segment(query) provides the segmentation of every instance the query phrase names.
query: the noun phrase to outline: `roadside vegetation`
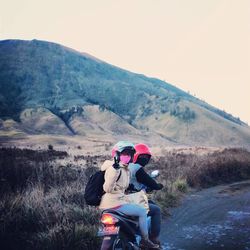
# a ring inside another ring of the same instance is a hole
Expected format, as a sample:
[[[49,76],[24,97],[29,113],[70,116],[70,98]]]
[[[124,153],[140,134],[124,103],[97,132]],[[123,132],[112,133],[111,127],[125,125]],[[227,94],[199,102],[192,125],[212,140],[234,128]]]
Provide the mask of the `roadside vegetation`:
[[[51,147],[47,150],[41,151],[13,148],[0,148],[0,240],[1,249],[81,249],[98,249],[100,241],[96,236],[100,214],[98,210],[85,204],[83,196],[86,182],[91,174],[95,172],[100,164],[110,156],[85,156],[81,155],[72,157],[66,152],[56,151]],[[214,185],[243,180],[250,178],[250,153],[243,149],[226,149],[204,154],[197,154],[193,150],[183,151],[174,148],[161,157],[152,160],[147,170],[157,169],[161,171],[159,181],[164,184],[164,189],[153,194],[153,198],[160,204],[164,214],[168,215],[168,208],[179,204],[182,196],[192,188],[205,188]]]
[[[165,186],[163,192],[156,192],[153,197],[161,206],[162,210],[165,215],[168,215],[168,208],[170,207],[177,206],[184,194],[193,189],[201,189],[223,184],[250,179],[250,152],[242,148],[228,148],[213,150],[206,150],[206,148],[191,148],[186,150],[180,149],[173,149],[165,152],[164,155],[152,161],[147,170],[159,169],[161,174],[159,180]]]

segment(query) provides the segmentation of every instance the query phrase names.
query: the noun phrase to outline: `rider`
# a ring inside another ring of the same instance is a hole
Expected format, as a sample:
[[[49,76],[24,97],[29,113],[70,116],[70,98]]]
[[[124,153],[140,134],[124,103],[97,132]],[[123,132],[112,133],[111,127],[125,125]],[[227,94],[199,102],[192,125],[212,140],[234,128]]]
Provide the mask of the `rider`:
[[[129,187],[130,175],[128,167],[129,163],[133,161],[133,157],[135,152],[134,146],[132,143],[125,141],[121,141],[116,144],[112,150],[112,157],[114,158],[114,162],[112,161],[105,161],[101,167],[101,170],[105,172],[104,178],[105,180],[103,188],[106,193],[102,196],[101,202],[99,208],[103,210],[104,209],[114,209],[128,215],[133,216],[139,216],[139,225],[142,236],[142,240],[141,243],[143,247],[148,248],[156,248],[160,247],[149,240],[147,224],[147,213],[146,209],[138,205],[129,203],[126,197],[125,190]]]
[[[134,155],[133,163],[129,163],[130,176],[131,174],[130,183],[130,190],[139,191],[145,187],[151,190],[160,190],[163,188],[163,184],[158,183],[145,172],[144,168],[148,163],[152,155],[149,148],[146,144],[136,144],[135,147],[136,152]],[[151,216],[151,232],[149,236],[150,240],[154,243],[160,245],[159,237],[160,233],[161,225],[161,212],[160,207],[156,205],[153,201],[149,200],[149,213],[147,214]]]

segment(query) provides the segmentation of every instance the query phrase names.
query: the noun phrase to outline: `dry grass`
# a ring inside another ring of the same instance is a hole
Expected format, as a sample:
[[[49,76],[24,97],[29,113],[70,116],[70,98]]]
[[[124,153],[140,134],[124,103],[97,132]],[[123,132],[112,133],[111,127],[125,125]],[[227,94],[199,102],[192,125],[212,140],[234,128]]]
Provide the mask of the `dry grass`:
[[[165,152],[165,155],[153,160],[147,168],[148,170],[159,169],[161,173],[159,180],[165,187],[163,192],[156,192],[153,197],[161,206],[163,213],[167,215],[168,213],[168,208],[174,206],[178,205],[181,198],[190,188],[194,188],[198,189],[210,187],[216,185],[249,179],[250,177],[250,152],[241,148],[236,148],[214,149],[214,150],[202,148],[192,148],[188,150],[178,149],[173,149]]]
[[[25,149],[9,148],[1,148],[0,153],[0,241],[1,249],[98,249],[100,242],[96,235],[98,225],[99,211],[86,205],[83,198],[85,184],[90,175],[95,172],[100,163],[109,157],[84,155],[72,157],[65,152],[50,150],[37,151]],[[164,156],[154,159],[146,170],[159,169],[161,173],[159,181],[164,184],[164,190],[153,193],[153,198],[161,205],[163,213],[167,215],[169,207],[177,205],[184,193],[188,191],[189,187],[202,188],[223,183],[231,182],[250,178],[250,153],[243,149],[229,149],[209,151],[200,154],[195,150],[185,150],[173,149],[166,152]]]
[[[89,167],[87,171],[74,165],[59,165],[55,166],[52,164],[55,159],[68,157],[66,152],[60,152],[52,150],[44,151],[39,151],[15,149],[0,149],[0,181],[0,193],[1,197],[0,206],[0,241],[1,249],[98,249],[99,241],[96,235],[99,215],[99,211],[85,205],[83,196],[84,194],[84,186],[89,175],[96,170]]]

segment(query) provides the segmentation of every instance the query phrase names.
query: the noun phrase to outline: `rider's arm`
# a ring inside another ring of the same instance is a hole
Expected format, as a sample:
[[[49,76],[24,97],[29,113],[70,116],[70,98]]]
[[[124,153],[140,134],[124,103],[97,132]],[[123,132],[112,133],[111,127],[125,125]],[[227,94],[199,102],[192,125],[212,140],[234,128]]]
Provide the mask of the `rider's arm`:
[[[140,168],[136,173],[136,177],[137,181],[152,189],[153,190],[160,190],[162,187],[163,186],[159,184],[145,172],[143,168]]]
[[[106,169],[104,177],[105,181],[103,186],[103,190],[107,193],[111,193],[113,192],[116,185],[117,180],[119,176],[121,169],[115,169],[115,168],[111,166]]]

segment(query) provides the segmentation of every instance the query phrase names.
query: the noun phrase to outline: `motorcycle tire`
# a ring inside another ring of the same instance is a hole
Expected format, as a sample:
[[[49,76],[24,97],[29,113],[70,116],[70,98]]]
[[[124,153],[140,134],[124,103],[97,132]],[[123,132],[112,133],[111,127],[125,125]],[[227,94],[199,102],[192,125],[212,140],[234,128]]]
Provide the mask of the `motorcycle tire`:
[[[113,249],[111,250],[132,250],[136,249],[132,246],[132,244],[126,240],[122,238],[118,237],[115,241],[113,245]]]

